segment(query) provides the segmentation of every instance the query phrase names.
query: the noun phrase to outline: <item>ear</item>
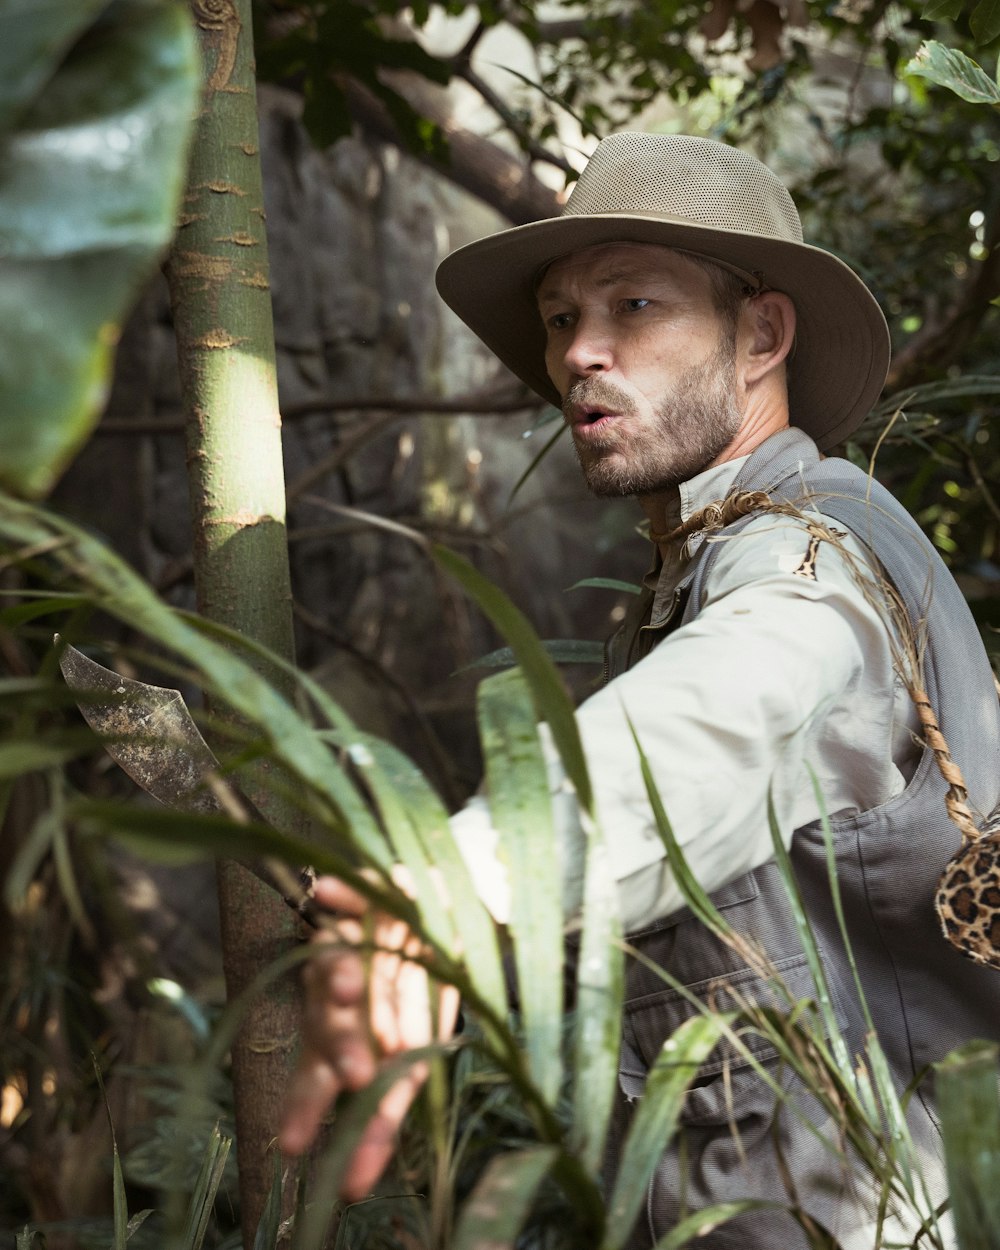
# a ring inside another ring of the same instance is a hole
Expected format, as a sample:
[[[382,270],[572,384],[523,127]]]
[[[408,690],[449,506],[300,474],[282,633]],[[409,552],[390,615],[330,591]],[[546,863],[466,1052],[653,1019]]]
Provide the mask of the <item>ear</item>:
[[[787,358],[793,348],[796,322],[795,308],[791,298],[782,292],[766,291],[752,297],[745,306],[743,328],[744,340],[743,375],[746,386],[751,387],[775,371]]]

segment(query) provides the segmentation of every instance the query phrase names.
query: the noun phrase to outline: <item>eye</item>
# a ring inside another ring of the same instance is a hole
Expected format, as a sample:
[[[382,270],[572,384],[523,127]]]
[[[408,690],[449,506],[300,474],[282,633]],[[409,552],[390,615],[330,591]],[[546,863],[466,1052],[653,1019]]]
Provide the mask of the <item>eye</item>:
[[[546,324],[550,331],[558,331],[568,328],[572,320],[570,313],[558,313],[549,317]]]
[[[639,311],[648,306],[650,301],[645,298],[633,297],[635,298],[627,298],[622,301],[622,305],[625,310],[631,312]]]

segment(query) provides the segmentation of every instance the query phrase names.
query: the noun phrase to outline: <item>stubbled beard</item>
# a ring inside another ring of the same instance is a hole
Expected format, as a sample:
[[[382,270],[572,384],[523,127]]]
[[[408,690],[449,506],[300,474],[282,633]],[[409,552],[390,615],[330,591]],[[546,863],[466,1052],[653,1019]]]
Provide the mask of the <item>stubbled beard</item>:
[[[685,371],[670,392],[659,400],[652,421],[627,431],[616,420],[600,443],[590,439],[586,445],[574,444],[588,488],[599,497],[643,496],[673,487],[702,471],[729,445],[742,424],[742,414],[734,399],[734,353],[732,344],[724,344],[708,361]],[[635,407],[629,395],[599,375],[576,382],[564,399],[565,411],[576,405],[589,405],[627,417],[634,416]]]

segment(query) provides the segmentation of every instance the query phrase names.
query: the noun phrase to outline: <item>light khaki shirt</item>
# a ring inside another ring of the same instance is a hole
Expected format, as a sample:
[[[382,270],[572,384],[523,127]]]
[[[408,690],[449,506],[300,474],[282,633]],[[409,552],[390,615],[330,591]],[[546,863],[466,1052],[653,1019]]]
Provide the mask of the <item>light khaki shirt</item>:
[[[892,630],[865,591],[868,566],[864,551],[851,535],[814,544],[803,519],[763,514],[729,539],[712,568],[699,615],[670,634],[645,658],[581,704],[577,716],[600,823],[618,883],[623,926],[631,932],[685,905],[670,871],[646,793],[631,728],[642,744],[673,830],[697,879],[709,893],[769,859],[774,854],[766,804],[771,793],[782,838],[787,846],[794,830],[821,815],[812,770],[827,814],[869,810],[901,792],[917,760],[916,716],[894,665]],[[479,794],[451,822],[481,897],[501,924],[508,918],[510,885],[486,796]],[[541,725],[564,873],[564,905],[569,918],[579,909],[585,845],[578,806],[545,725]],[[707,504],[724,496],[746,458],[709,469],[678,488],[677,521],[685,520]],[[659,599],[684,583],[702,535],[653,574]]]

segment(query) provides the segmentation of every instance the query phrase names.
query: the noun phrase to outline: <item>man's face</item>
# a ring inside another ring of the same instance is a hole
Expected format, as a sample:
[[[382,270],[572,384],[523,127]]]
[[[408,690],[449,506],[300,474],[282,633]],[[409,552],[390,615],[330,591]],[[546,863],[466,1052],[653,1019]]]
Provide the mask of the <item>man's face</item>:
[[[587,483],[600,496],[649,495],[685,480],[709,466],[732,441],[744,418],[735,398],[735,340],[715,306],[709,274],[687,258],[659,245],[623,243],[594,246],[559,259],[548,268],[538,287],[538,304],[547,332],[546,369],[563,399],[563,409]]]

